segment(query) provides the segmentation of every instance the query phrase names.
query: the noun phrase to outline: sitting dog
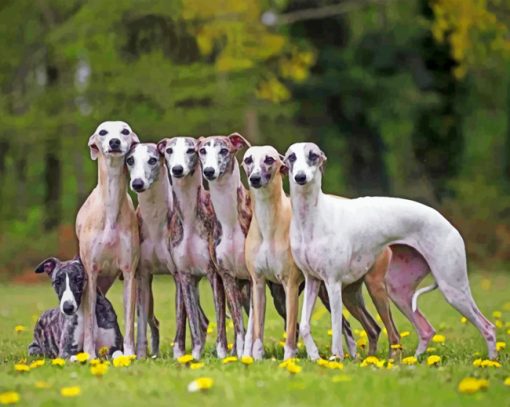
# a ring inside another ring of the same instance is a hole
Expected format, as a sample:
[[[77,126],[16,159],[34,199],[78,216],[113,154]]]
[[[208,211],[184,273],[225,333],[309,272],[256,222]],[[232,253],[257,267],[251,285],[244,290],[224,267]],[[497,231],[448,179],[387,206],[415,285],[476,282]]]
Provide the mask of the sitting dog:
[[[82,297],[87,281],[86,274],[82,263],[79,258],[63,262],[52,256],[39,264],[35,270],[36,274],[46,272],[52,281],[52,285],[56,292],[60,303],[59,308],[54,308],[44,312],[38,320],[34,330],[34,340],[29,346],[28,351],[31,356],[39,355],[50,358],[59,357],[68,358],[83,351],[84,335],[84,322]],[[96,351],[104,347],[108,348],[109,355],[122,353],[123,345],[123,338],[117,322],[117,317],[112,305],[106,297],[98,290],[95,309],[97,325],[95,331],[95,347]]]

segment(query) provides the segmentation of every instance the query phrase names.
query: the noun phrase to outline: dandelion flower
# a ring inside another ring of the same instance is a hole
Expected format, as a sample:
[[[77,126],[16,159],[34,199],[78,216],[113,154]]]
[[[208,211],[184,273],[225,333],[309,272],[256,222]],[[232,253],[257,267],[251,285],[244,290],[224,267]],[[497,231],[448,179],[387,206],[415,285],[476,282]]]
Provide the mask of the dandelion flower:
[[[20,394],[14,391],[6,391],[8,392],[4,392],[0,393],[0,404],[4,405],[15,404],[19,402],[20,400]]]
[[[402,359],[402,364],[407,365],[416,365],[418,361],[416,357],[412,356],[410,356]]]
[[[68,387],[64,387],[60,389],[60,392],[61,396],[66,397],[75,397],[81,394],[81,388],[78,386],[72,386]]]
[[[189,367],[190,367],[191,370],[197,370],[202,368],[206,365],[203,363],[190,363]]]
[[[26,327],[22,325],[16,325],[15,328],[15,332],[17,333],[21,333],[25,331],[26,331]]]
[[[402,338],[406,337],[410,335],[410,332],[408,331],[403,331],[400,333],[400,337]]]
[[[393,344],[389,347],[394,350],[399,350],[403,349],[402,345],[400,344]]]
[[[435,343],[444,344],[446,340],[445,336],[440,334],[437,334],[433,336],[432,341]]]
[[[328,329],[327,332],[328,336],[332,336],[333,334],[333,330],[332,329]]]
[[[320,358],[316,361],[317,365],[324,367],[327,367],[329,363],[330,362],[324,359]]]
[[[504,385],[506,386],[510,386],[510,377],[507,377],[504,381]]]
[[[497,351],[500,351],[506,348],[506,344],[507,343],[500,341],[496,343],[496,347]]]
[[[74,359],[80,363],[85,363],[88,359],[89,361],[90,355],[86,352],[81,352],[77,354],[76,354]]]
[[[495,312],[494,310],[492,314],[493,318],[497,319],[501,319],[502,317],[502,312],[497,310]]]
[[[229,357],[225,357],[222,361],[223,364],[228,364],[239,361],[237,360],[239,359],[235,356],[227,356]]]
[[[501,368],[502,366],[499,362],[487,359],[486,360],[482,360],[479,367],[485,368],[488,367]]]
[[[45,360],[43,359],[33,361],[30,365],[30,369],[32,369],[40,367],[44,365],[45,364]]]
[[[233,343],[228,343],[227,345],[227,349],[230,351],[233,350]]]
[[[463,324],[467,324],[468,321],[466,317],[461,317],[460,322]]]
[[[253,364],[254,361],[252,357],[250,356],[244,355],[246,356],[242,356],[241,361],[243,364],[247,366]]]
[[[283,346],[284,348],[286,343],[283,341],[279,341],[279,346],[283,348]]]
[[[57,366],[62,367],[65,365],[65,360],[62,358],[54,358],[56,359],[52,359],[51,363],[53,366]]]
[[[193,361],[193,356],[189,354],[184,354],[186,355],[181,356],[177,359],[178,363],[183,364],[187,364]]]
[[[434,366],[438,365],[441,361],[441,356],[437,355],[431,355],[427,358],[426,362],[428,366]]]
[[[431,353],[436,352],[437,348],[435,347],[427,347],[426,351],[427,353]]]
[[[360,367],[375,366],[381,368],[384,366],[385,361],[383,360],[379,360],[377,357],[373,356],[369,356],[363,360],[360,365]]]
[[[49,383],[45,381],[39,380],[41,381],[36,381],[34,385],[36,389],[46,389],[51,387],[50,383]]]
[[[117,368],[122,367],[127,367],[131,365],[132,360],[129,356],[123,355],[122,355],[113,359],[113,366]]]
[[[344,368],[344,367],[343,363],[336,361],[328,361],[327,364],[327,368],[332,369],[336,369],[340,370]]]
[[[494,322],[495,326],[498,328],[503,328],[504,326],[504,324],[502,320],[498,319],[497,318]]]
[[[30,371],[30,366],[24,363],[17,363],[19,364],[15,364],[14,367],[15,371],[20,372],[26,372]]]
[[[297,358],[289,358],[280,363],[279,366],[281,368],[287,368],[288,365],[293,363],[297,363],[299,359]]]
[[[108,365],[104,363],[97,363],[99,364],[92,365],[90,368],[90,370],[91,374],[98,377],[102,377],[108,370]]]
[[[467,377],[462,379],[458,386],[458,391],[462,393],[468,394],[472,394],[484,389],[488,388],[488,381],[483,379],[479,379],[471,377]]]
[[[301,372],[303,368],[294,363],[291,363],[287,365],[287,371],[292,374],[296,374]]]
[[[211,378],[205,377],[201,377],[189,383],[188,387],[188,391],[191,392],[195,392],[208,390],[212,388],[214,383],[213,379]]]

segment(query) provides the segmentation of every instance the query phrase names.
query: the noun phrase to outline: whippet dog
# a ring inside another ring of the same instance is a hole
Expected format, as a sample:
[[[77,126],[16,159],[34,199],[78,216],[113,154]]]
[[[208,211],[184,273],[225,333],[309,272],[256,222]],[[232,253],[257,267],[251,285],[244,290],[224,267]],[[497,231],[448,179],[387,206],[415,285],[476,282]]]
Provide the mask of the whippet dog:
[[[343,355],[340,334],[342,315],[342,287],[359,279],[371,270],[378,255],[390,244],[395,257],[405,257],[394,270],[391,265],[388,276],[394,288],[389,295],[397,293],[399,284],[404,285],[401,301],[407,301],[406,308],[412,307],[412,296],[409,295],[425,275],[431,272],[437,284],[425,290],[431,290],[437,285],[448,302],[477,327],[486,341],[489,357],[496,358],[495,326],[484,317],[473,300],[468,282],[465,247],[460,233],[436,210],[416,202],[404,199],[381,197],[369,197],[354,199],[340,199],[322,192],[322,174],[326,157],[316,144],[310,143],[298,143],[290,146],[285,156],[285,163],[289,169],[292,210],[290,237],[293,257],[305,276],[305,292],[300,329],[308,355],[312,359],[317,359],[319,355],[310,331],[310,319],[320,282],[324,280],[330,297],[333,334],[332,343],[332,354],[342,359]],[[421,327],[416,318],[411,318],[421,337]]]
[[[127,123],[120,121],[107,121],[99,125],[94,133],[89,139],[88,145],[90,149],[91,158],[98,161],[98,183],[79,211],[76,220],[76,233],[79,243],[79,252],[86,271],[88,283],[85,290],[84,305],[84,349],[92,358],[96,356],[94,343],[96,322],[96,315],[95,311],[98,287],[105,294],[121,272],[124,285],[124,354],[134,355],[134,318],[136,297],[135,276],[139,255],[139,236],[137,219],[131,199],[127,192],[127,181],[125,163],[125,156],[133,144],[138,143],[139,139]]]
[[[176,313],[176,333],[174,341],[173,356],[177,358],[185,353],[186,316],[182,296],[181,285],[176,274],[175,264],[171,255],[169,246],[171,237],[170,222],[174,205],[171,184],[163,157],[154,143],[141,143],[133,146],[125,158],[130,178],[130,188],[137,193],[138,201],[137,213],[140,237],[140,259],[137,272],[138,286],[137,356],[141,358],[147,356],[147,322],[151,330],[151,348],[153,356],[159,356],[159,323],[154,313],[154,304],[152,288],[153,274],[170,274],[174,276],[176,289],[175,305]]]
[[[286,174],[287,170],[281,159],[280,155],[272,146],[250,147],[245,153],[242,165],[246,173],[250,187],[254,213],[246,241],[245,250],[246,263],[252,279],[254,312],[254,334],[252,355],[256,359],[262,358],[265,308],[265,279],[277,284],[282,284],[285,291],[287,316],[286,341],[284,352],[284,359],[295,357],[297,352],[296,341],[296,334],[298,307],[298,298],[304,277],[293,260],[290,247],[289,232],[291,221],[291,204],[283,189],[282,174]],[[380,330],[364,305],[361,293],[361,284],[355,284],[344,293],[344,302],[354,317],[360,320],[368,335],[370,343],[369,353],[375,353]],[[349,326],[344,325],[343,329],[349,351],[352,357],[356,357],[356,346]],[[388,250],[383,252],[377,263],[382,266],[377,271],[383,278],[387,270]],[[323,289],[318,293],[328,309],[327,295]],[[348,324],[344,318],[343,323]]]
[[[87,280],[83,266],[79,258],[63,262],[54,257],[50,257],[39,264],[35,270],[36,273],[46,273],[50,278],[59,301],[59,307],[45,311],[37,321],[34,331],[34,339],[29,348],[29,355],[34,356],[39,355],[50,358],[62,357],[69,358],[83,350],[84,328],[84,318],[82,296]],[[96,317],[95,342],[96,351],[107,346],[109,355],[122,354],[123,339],[117,321],[117,317],[112,305],[98,289],[95,309]]]
[[[216,351],[219,358],[227,357],[227,344],[225,318],[225,293],[222,280],[215,267],[212,254],[215,242],[219,237],[219,228],[211,201],[209,192],[204,189],[198,155],[198,141],[187,136],[161,140],[158,144],[159,151],[164,155],[173,186],[174,211],[170,222],[171,234],[170,250],[176,266],[177,274],[182,282],[184,302],[189,321],[193,346],[192,355],[196,361],[200,359],[204,348],[208,323],[207,318],[200,318],[203,313],[199,300],[198,282],[203,276],[207,276],[212,288],[217,322],[217,333]]]

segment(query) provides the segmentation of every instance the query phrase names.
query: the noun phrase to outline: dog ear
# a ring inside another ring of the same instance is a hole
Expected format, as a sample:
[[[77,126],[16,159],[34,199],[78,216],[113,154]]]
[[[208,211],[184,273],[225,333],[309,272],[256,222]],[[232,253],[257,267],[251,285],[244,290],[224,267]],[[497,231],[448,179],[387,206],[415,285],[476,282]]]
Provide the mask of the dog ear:
[[[91,135],[88,142],[88,146],[90,150],[90,155],[92,160],[96,160],[99,154],[99,149],[96,144],[95,141],[95,134]]]
[[[60,260],[54,257],[50,257],[45,260],[38,265],[35,270],[35,273],[42,273],[44,272],[48,274],[48,276],[51,276],[55,268],[60,262]]]
[[[132,131],[131,134],[131,144],[130,148],[131,148],[135,145],[140,143],[140,140],[136,133]]]
[[[289,172],[289,168],[285,162],[285,158],[284,156],[280,154],[279,156],[280,158],[280,166],[279,170],[282,175],[287,176]]]
[[[322,174],[324,174],[327,160],[327,156],[325,154],[321,149],[320,151],[320,157],[321,161],[320,168]]]
[[[251,144],[242,136],[239,133],[235,132],[231,134],[228,137],[233,147],[234,151],[235,152],[236,152],[246,147],[251,147]]]
[[[157,149],[160,154],[160,155],[164,157],[165,153],[165,151],[168,139],[165,138],[157,143]]]

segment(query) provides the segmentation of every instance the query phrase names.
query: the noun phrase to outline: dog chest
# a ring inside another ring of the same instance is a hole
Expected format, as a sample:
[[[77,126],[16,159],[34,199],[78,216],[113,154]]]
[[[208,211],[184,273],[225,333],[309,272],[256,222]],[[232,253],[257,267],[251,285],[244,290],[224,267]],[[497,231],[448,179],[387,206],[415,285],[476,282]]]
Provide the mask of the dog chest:
[[[287,270],[286,266],[290,260],[288,258],[288,248],[279,248],[269,242],[262,242],[255,256],[255,272],[261,277],[273,282],[281,282],[285,280],[287,276]]]
[[[223,231],[220,242],[215,248],[217,262],[222,269],[236,277],[244,279],[249,279],[249,274],[246,268],[244,253],[245,235],[238,225],[234,230],[229,231],[222,228]]]

